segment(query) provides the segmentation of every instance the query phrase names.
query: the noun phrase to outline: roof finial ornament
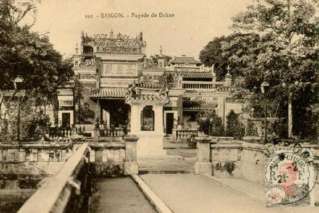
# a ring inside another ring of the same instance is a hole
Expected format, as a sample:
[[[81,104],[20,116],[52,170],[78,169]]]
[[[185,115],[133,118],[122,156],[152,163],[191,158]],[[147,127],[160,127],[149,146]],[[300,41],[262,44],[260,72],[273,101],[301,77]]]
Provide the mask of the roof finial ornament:
[[[231,69],[229,65],[228,64],[226,69],[227,69],[226,77],[231,78],[231,74],[230,71]]]

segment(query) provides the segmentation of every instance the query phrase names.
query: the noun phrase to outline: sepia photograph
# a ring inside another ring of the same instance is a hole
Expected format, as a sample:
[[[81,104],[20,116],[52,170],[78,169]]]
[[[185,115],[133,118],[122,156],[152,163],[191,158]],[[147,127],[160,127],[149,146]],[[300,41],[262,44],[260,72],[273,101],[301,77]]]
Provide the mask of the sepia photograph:
[[[88,0],[0,0],[0,213],[260,213],[316,213],[319,209],[319,0]]]

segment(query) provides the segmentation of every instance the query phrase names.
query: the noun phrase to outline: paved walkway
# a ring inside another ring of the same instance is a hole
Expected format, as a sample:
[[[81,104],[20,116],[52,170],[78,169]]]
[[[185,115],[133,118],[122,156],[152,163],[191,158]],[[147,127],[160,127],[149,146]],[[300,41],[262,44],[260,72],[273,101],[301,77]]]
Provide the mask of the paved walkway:
[[[144,172],[151,173],[192,173],[194,170],[194,164],[196,159],[184,159],[183,157],[177,156],[166,156],[162,157],[148,157],[140,158],[138,159],[139,169],[140,173],[146,173]]]
[[[273,208],[269,208],[265,207],[265,203],[258,198],[254,198],[248,195],[223,184],[208,177],[190,174],[146,174],[141,176],[143,179],[150,187],[168,206],[171,209],[176,213],[222,213],[226,212],[247,213],[271,212],[280,213],[287,212],[291,213],[296,212],[318,212],[318,208],[300,207],[292,208],[294,207],[286,208],[281,207]]]
[[[166,155],[166,152],[163,147],[163,136],[161,135],[155,135],[151,132],[144,132],[139,134],[138,135],[139,139],[137,144],[137,148],[138,158],[145,157],[161,157]]]
[[[91,206],[91,212],[98,213],[157,213],[150,204],[143,194],[138,188],[131,178],[128,177],[124,178],[120,178],[98,179],[96,181],[98,191],[93,195]]]

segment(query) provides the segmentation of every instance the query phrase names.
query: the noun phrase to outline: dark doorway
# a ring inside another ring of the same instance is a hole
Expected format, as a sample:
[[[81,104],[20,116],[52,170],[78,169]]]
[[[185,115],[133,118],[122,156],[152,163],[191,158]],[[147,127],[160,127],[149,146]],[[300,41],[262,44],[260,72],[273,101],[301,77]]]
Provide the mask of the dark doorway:
[[[174,114],[172,113],[167,113],[166,116],[166,134],[172,134],[172,131],[174,123]]]
[[[107,99],[105,100],[100,100],[101,108],[109,112],[110,114],[110,127],[127,127],[128,123],[129,123],[129,119],[130,105],[126,104],[124,99]],[[102,118],[103,123],[105,122],[105,118],[102,117],[101,120]]]
[[[154,112],[152,106],[147,106],[143,108],[142,113],[142,126],[141,130],[144,131],[154,131]]]
[[[70,121],[71,117],[70,113],[62,113],[62,127],[70,127]]]

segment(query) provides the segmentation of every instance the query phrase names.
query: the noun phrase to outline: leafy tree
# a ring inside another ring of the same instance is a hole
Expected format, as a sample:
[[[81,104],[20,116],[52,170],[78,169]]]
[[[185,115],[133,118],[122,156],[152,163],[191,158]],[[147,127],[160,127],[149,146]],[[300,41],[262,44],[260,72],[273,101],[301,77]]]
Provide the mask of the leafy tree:
[[[222,59],[233,69],[237,69],[237,73],[245,78],[245,87],[256,94],[256,103],[261,103],[260,100],[267,99],[271,109],[270,113],[282,118],[287,118],[288,95],[291,94],[293,109],[293,133],[302,137],[316,137],[314,103],[318,103],[318,88],[319,50],[318,46],[319,30],[319,19],[316,9],[318,5],[316,0],[261,0],[254,3],[256,4],[250,6],[243,12],[233,18],[233,24],[234,34],[227,37],[223,38],[220,47],[220,56],[228,56]],[[260,86],[263,81],[269,81],[270,87],[265,97],[260,94]],[[201,58],[212,64],[216,55],[212,56]],[[261,114],[265,114],[262,107],[260,107]]]
[[[258,131],[256,126],[253,121],[249,120],[248,119],[246,134],[246,136],[258,136]]]
[[[62,56],[54,49],[47,36],[41,35],[30,30],[31,25],[23,24],[22,19],[36,6],[31,2],[25,6],[17,6],[10,0],[4,0],[0,2],[0,67],[1,71],[0,76],[0,90],[13,89],[13,81],[18,76],[22,77],[24,80],[21,86],[22,87],[31,91],[35,94],[40,94],[52,98],[58,86],[69,80],[73,76],[71,61],[63,61]]]
[[[36,0],[30,0],[21,2],[10,0],[2,0],[0,3],[0,86],[1,93],[0,98],[0,110],[6,104],[6,109],[4,115],[0,115],[1,121],[5,123],[0,125],[8,127],[1,130],[1,134],[9,130],[15,129],[17,117],[17,97],[15,97],[19,90],[23,88],[27,91],[25,96],[22,101],[21,105],[23,110],[25,105],[29,104],[35,107],[49,103],[56,103],[57,88],[69,80],[73,77],[72,64],[70,60],[63,60],[62,56],[55,50],[49,41],[48,37],[32,31],[31,29],[36,19]],[[23,80],[18,86],[14,84],[14,80],[20,76]],[[7,97],[5,90],[13,90],[14,92]],[[30,117],[30,121],[39,122]],[[8,134],[15,135],[13,132],[7,132]],[[34,114],[35,117],[39,116]]]
[[[223,80],[228,70],[234,77],[243,76],[245,69],[248,69],[251,62],[249,61],[255,59],[252,57],[246,57],[246,55],[250,55],[255,53],[256,49],[252,48],[252,44],[256,44],[259,39],[259,35],[252,33],[243,34],[241,33],[235,33],[230,35],[218,37],[209,42],[200,53],[199,57],[202,63],[208,66],[214,65],[215,70],[216,74],[217,80]]]
[[[308,121],[313,120],[315,116],[312,110],[312,105],[318,101],[318,73],[319,65],[318,61],[319,53],[318,43],[319,33],[318,29],[319,23],[319,19],[316,12],[317,5],[317,1],[313,0],[263,0],[252,6],[248,7],[246,11],[234,18],[234,28],[242,32],[257,32],[260,38],[257,47],[259,48],[257,58],[251,71],[257,73],[252,75],[248,72],[249,78],[246,83],[252,87],[253,83],[249,82],[255,82],[255,86],[262,81],[265,80],[270,83],[270,89],[267,97],[275,104],[279,104],[278,115],[281,117],[287,117],[287,110],[288,90],[292,95],[293,113],[294,117],[293,124],[293,130],[294,134],[304,137],[317,135],[313,123]]]

